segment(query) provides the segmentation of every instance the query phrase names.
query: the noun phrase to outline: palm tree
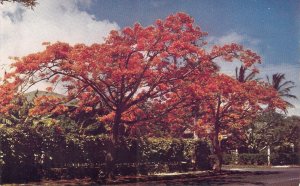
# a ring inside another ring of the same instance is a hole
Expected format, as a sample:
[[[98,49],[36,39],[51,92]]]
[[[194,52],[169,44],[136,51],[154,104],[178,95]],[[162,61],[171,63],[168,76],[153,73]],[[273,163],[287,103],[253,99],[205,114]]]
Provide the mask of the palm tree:
[[[269,76],[267,76],[268,83],[278,92],[280,97],[283,98],[289,98],[296,99],[298,98],[294,95],[290,93],[292,89],[296,87],[294,82],[292,81],[285,81],[285,74],[280,73],[276,73],[272,75],[272,79],[269,78]],[[288,106],[290,107],[294,107],[294,105],[287,101],[285,101]]]
[[[242,65],[240,68],[236,67],[235,70],[236,79],[240,82],[243,83],[247,81],[254,80],[255,77],[258,72],[257,71],[253,71],[251,72],[247,75],[246,73],[248,69]]]

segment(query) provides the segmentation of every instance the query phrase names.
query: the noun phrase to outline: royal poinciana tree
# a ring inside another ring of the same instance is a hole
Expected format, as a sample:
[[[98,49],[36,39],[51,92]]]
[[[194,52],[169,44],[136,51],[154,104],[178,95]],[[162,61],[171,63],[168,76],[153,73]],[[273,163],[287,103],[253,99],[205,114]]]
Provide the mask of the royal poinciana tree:
[[[197,125],[199,135],[206,133],[211,140],[214,148],[214,154],[216,155],[216,159],[214,167],[217,171],[221,171],[222,159],[222,154],[221,145],[222,135],[229,135],[233,129],[237,130],[242,128],[246,125],[250,124],[252,120],[268,106],[268,109],[278,108],[283,109],[285,108],[285,104],[279,97],[276,91],[275,91],[265,83],[255,81],[241,82],[227,75],[221,74],[216,74],[215,76],[210,78],[206,81],[207,85],[201,87],[207,90],[205,94],[196,94],[200,101],[196,103],[199,108],[199,113]]]
[[[210,51],[205,46],[204,37],[206,33],[202,32],[191,17],[183,13],[177,13],[168,17],[164,20],[157,20],[155,25],[146,27],[136,24],[132,28],[128,27],[120,31],[112,31],[104,43],[87,46],[83,44],[78,44],[74,46],[60,42],[53,44],[46,43],[46,50],[20,58],[12,65],[13,71],[7,74],[0,90],[1,111],[6,112],[10,109],[14,109],[14,105],[10,104],[15,95],[22,93],[35,84],[46,81],[50,84],[49,91],[55,91],[55,87],[62,87],[66,90],[67,98],[61,98],[45,96],[37,98],[35,102],[35,107],[30,110],[30,115],[38,115],[48,113],[61,113],[69,111],[65,103],[75,99],[78,112],[90,112],[100,107],[105,107],[105,113],[101,112],[98,116],[99,121],[111,124],[113,142],[118,143],[119,137],[123,135],[125,128],[134,128],[158,119],[171,122],[176,120],[176,109],[181,115],[188,111],[193,111],[195,119],[210,127],[212,131],[214,150],[218,157],[216,171],[221,169],[221,153],[218,138],[219,133],[227,127],[231,127],[235,123],[242,123],[259,109],[260,105],[280,106],[280,101],[272,91],[256,82],[244,83],[239,82],[230,77],[223,75],[219,75],[214,60],[219,59],[226,61],[239,60],[246,68],[252,68],[254,64],[260,62],[259,56],[237,44],[233,44],[222,46],[214,46]],[[261,93],[266,93],[264,97]]]
[[[79,99],[78,105],[87,112],[94,108],[91,105],[103,104],[111,111],[104,116],[99,116],[99,121],[107,121],[112,123],[112,132],[114,141],[118,141],[120,125],[128,123],[131,125],[145,119],[147,115],[138,118],[134,117],[135,113],[140,113],[142,105],[153,100],[161,99],[169,93],[174,92],[181,86],[185,79],[191,75],[194,70],[198,67],[208,68],[205,51],[201,47],[202,43],[201,40],[206,34],[201,31],[199,27],[195,26],[192,18],[187,15],[179,12],[178,14],[169,16],[165,21],[157,20],[155,26],[150,26],[145,28],[136,23],[132,28],[127,27],[121,31],[112,31],[106,40],[104,44],[94,44],[90,46],[79,44],[74,46],[64,43],[57,43],[47,46],[45,51],[29,55],[18,60],[13,65],[15,70],[11,73],[7,74],[6,78],[9,82],[13,81],[14,85],[19,85],[18,90],[23,91],[35,84],[42,81],[46,81],[54,85],[58,84],[66,88],[68,96],[68,100],[64,100],[57,98],[41,97],[36,103],[39,109],[34,109],[33,115],[48,112],[62,112],[67,110],[61,103],[77,98]],[[12,85],[9,83],[5,88]]]

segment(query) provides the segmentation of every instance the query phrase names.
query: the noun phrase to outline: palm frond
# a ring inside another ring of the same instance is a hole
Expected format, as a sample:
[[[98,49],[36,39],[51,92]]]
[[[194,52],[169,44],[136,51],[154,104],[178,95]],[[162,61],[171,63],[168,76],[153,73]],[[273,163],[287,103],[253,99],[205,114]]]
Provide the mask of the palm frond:
[[[239,67],[241,68],[236,67],[235,69],[236,79],[240,82],[244,82],[249,81],[254,79],[257,73],[258,72],[251,71],[253,72],[250,72],[247,76],[246,72],[248,71],[247,67],[244,67],[243,65],[241,66]]]
[[[290,93],[292,89],[296,87],[294,82],[289,80],[290,81],[285,81],[285,74],[281,73],[276,73],[272,75],[272,79],[269,78],[269,76],[267,76],[267,80],[270,85],[276,90],[281,98],[297,99],[298,98],[294,95]],[[294,105],[287,101],[285,101],[288,107],[294,107]]]
[[[278,88],[280,89],[284,87],[284,86],[291,85],[293,86],[289,86],[294,88],[295,87],[295,83],[292,81],[287,81],[285,82],[280,85],[279,86]]]

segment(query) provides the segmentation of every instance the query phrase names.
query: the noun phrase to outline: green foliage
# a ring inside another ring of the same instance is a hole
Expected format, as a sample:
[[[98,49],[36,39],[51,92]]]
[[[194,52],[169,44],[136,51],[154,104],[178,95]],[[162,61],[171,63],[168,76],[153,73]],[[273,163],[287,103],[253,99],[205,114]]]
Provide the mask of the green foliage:
[[[91,136],[70,134],[66,135],[56,128],[50,127],[32,128],[26,127],[16,127],[12,128],[1,124],[0,131],[1,144],[0,155],[0,170],[2,170],[2,182],[14,182],[17,180],[21,182],[28,181],[37,180],[43,177],[51,177],[55,178],[61,170],[55,172],[53,168],[68,169],[68,171],[64,171],[66,176],[71,170],[73,177],[78,173],[80,178],[84,176],[84,167],[89,168],[89,171],[97,171],[96,167],[100,168],[104,166],[106,154],[113,145],[108,136],[104,135]],[[123,138],[115,148],[116,154],[117,171],[121,174],[137,173],[137,170],[146,173],[150,171],[175,171],[182,170],[181,165],[184,161],[186,165],[191,165],[191,160],[196,148],[196,166],[200,169],[206,169],[210,168],[210,164],[209,160],[210,150],[208,144],[203,141],[183,140],[168,138],[151,138],[147,139],[127,138]],[[83,171],[77,171],[78,168]]]
[[[243,153],[238,155],[238,160],[236,163],[236,159],[235,159],[233,154],[225,154],[223,157],[223,163],[227,165],[230,164],[234,164],[238,163],[240,165],[262,165],[267,164],[267,155],[262,153],[250,154],[252,153]]]
[[[202,169],[209,169],[213,168],[211,167],[212,163],[210,157],[211,151],[210,153],[210,148],[208,143],[204,141],[198,141],[196,144],[196,163],[197,167],[201,168]]]
[[[299,156],[295,153],[275,153],[277,154],[272,154],[271,157],[271,163],[274,165],[286,165],[295,164],[299,164]]]
[[[267,154],[265,153],[243,153],[238,155],[238,164],[241,165],[267,165]],[[272,153],[270,157],[271,159],[271,164],[274,165],[285,165],[298,164],[299,162],[299,158],[296,153]],[[229,164],[235,164],[234,155],[230,154],[225,154],[223,157],[223,163],[228,165]]]
[[[252,153],[257,153],[263,149],[267,146],[271,146],[272,150],[284,152],[293,152],[292,146],[294,146],[295,153],[300,143],[300,135],[299,137],[300,129],[300,116],[288,116],[274,112],[265,112],[249,125],[246,126],[240,130],[231,131],[232,133],[228,140],[226,148],[231,149],[239,148],[239,152]]]
[[[21,123],[24,124],[32,123],[32,121],[36,118],[29,117],[29,110],[32,106],[32,103],[28,102],[25,96],[16,96],[13,101],[12,99],[12,104],[14,105],[19,109],[12,109],[6,114],[1,114],[0,116],[0,120],[1,124],[4,124],[9,126],[13,126]]]
[[[183,152],[184,152],[184,141],[176,140],[178,139],[174,139],[168,138],[170,139],[156,138],[152,138],[148,140],[143,142],[144,143],[143,156],[146,161],[163,162],[177,161],[181,161],[185,160]],[[185,140],[187,146],[189,142]]]
[[[267,164],[267,155],[265,154],[260,153],[254,154],[248,154],[244,153],[246,154],[239,154],[239,164],[246,165],[260,165]]]
[[[60,130],[61,133],[68,134],[95,135],[103,134],[108,132],[104,124],[100,123],[96,119],[102,111],[95,111],[91,113],[81,112],[74,114],[74,109],[73,105],[76,100],[72,100],[65,105],[69,107],[70,112],[66,113],[60,115],[47,113],[42,115],[29,115],[30,111],[34,106],[34,99],[43,96],[54,96],[58,98],[65,98],[65,96],[57,93],[41,91],[35,91],[16,96],[12,101],[12,104],[16,106],[16,108],[12,109],[6,114],[0,114],[0,124],[10,127],[17,127],[22,126],[33,127],[39,130],[44,130],[42,129],[51,130],[55,129]]]
[[[234,157],[232,154],[223,154],[223,163],[224,165],[235,164]]]
[[[34,180],[38,179],[37,168],[36,170],[35,163],[37,154],[43,151],[36,152],[37,143],[41,142],[42,140],[39,135],[32,135],[32,131],[15,129],[2,127],[0,129],[1,136],[0,137],[1,142],[0,147],[1,147],[0,151],[1,155],[1,163],[2,177],[1,181],[5,181],[10,182],[16,180],[23,182],[23,181]],[[25,170],[27,171],[20,171]]]

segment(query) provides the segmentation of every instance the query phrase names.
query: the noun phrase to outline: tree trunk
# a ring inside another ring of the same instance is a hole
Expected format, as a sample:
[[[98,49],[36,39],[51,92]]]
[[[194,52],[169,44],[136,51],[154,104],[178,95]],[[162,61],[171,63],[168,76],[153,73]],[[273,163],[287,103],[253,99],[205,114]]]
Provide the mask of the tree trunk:
[[[216,119],[214,125],[213,142],[213,144],[215,159],[213,168],[214,172],[221,172],[222,164],[222,159],[221,142],[221,138],[219,142],[220,124],[221,124],[219,118],[220,118],[220,114],[221,100],[221,95],[218,95],[218,99],[217,110],[215,116]]]
[[[118,141],[119,137],[119,129],[118,131],[119,127],[119,123],[114,123],[113,125],[112,132],[112,136],[111,141],[112,139],[113,144],[117,144],[119,140]]]
[[[112,129],[112,137],[111,139],[112,143],[113,144],[109,145],[105,160],[106,162],[106,179],[114,179],[115,175],[114,176],[114,172],[116,165],[116,156],[117,152],[116,151],[119,145],[119,128],[121,120],[121,114],[120,112],[116,112]]]
[[[215,129],[213,137],[213,148],[215,157],[214,161],[213,170],[215,172],[221,172],[222,164],[222,154],[221,145],[218,138],[219,134],[219,128],[218,124],[215,124]]]

